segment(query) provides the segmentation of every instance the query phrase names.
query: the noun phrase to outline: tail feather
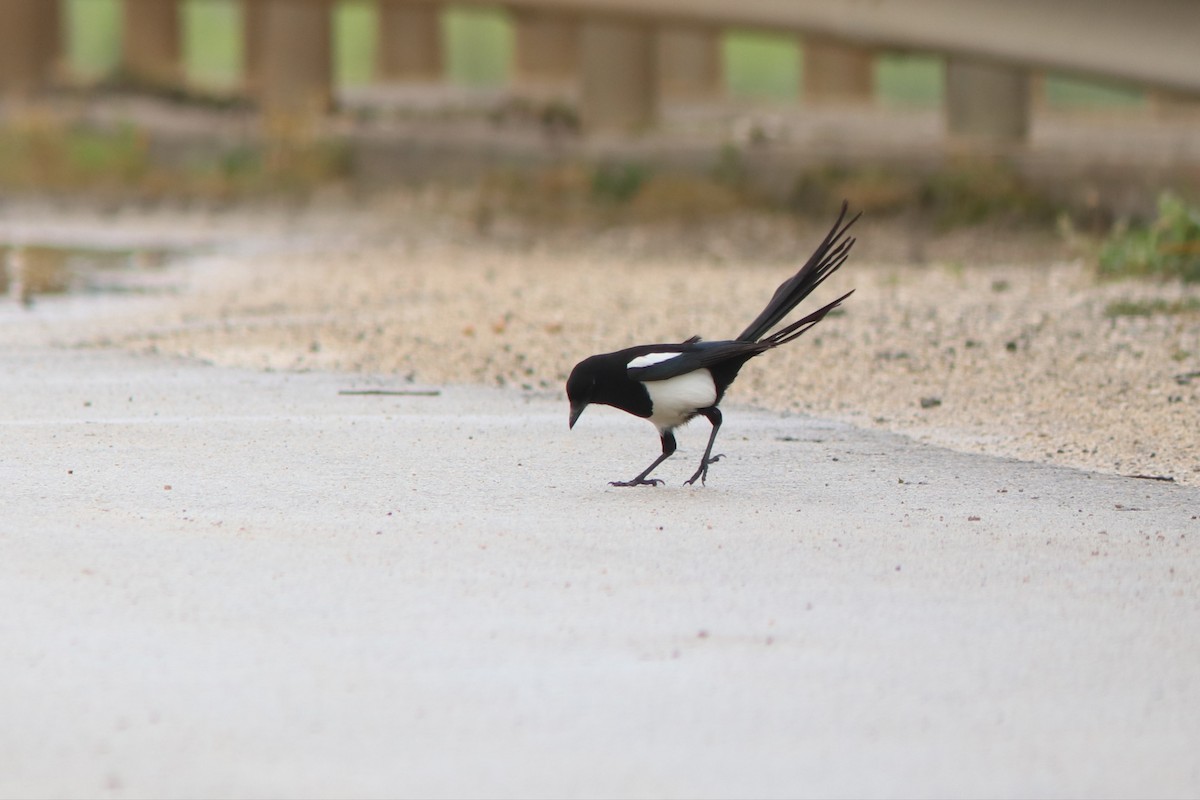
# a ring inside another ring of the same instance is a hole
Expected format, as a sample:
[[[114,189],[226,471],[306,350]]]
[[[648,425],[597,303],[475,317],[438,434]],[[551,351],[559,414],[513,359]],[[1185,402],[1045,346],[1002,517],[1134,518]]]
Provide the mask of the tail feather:
[[[827,314],[839,306],[846,299],[855,291],[851,290],[839,298],[799,320],[791,323],[763,339],[759,343],[767,346],[766,349],[771,349],[787,343],[797,338],[823,319]]]
[[[798,272],[778,287],[771,300],[761,313],[737,338],[742,341],[757,342],[828,277],[844,263],[855,241],[854,237],[845,237],[846,232],[860,216],[861,212],[843,224],[849,205],[843,201],[839,217],[825,238]],[[777,346],[798,336],[844,299],[844,297],[817,312],[818,316],[797,333],[795,326],[800,325],[814,315],[808,317],[783,329],[771,338],[787,331],[795,334],[771,345]]]

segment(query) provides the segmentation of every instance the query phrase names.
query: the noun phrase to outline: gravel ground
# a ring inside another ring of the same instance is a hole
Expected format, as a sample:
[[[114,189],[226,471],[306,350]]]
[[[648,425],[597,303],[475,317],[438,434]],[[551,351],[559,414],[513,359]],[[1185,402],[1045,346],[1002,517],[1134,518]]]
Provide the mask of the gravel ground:
[[[29,239],[49,231],[77,230],[214,243],[217,251],[192,263],[182,292],[115,305],[112,315],[88,313],[85,327],[57,324],[62,343],[105,344],[195,357],[217,363],[280,370],[335,369],[424,384],[465,383],[514,387],[532,393],[558,395],[570,367],[584,355],[646,341],[728,337],[744,326],[819,239],[829,222],[757,215],[702,223],[534,229],[511,220],[490,220],[481,231],[472,194],[426,191],[351,203],[334,196],[299,211],[126,211],[102,217],[82,212],[56,213],[51,221],[42,209],[9,210],[3,225]],[[944,446],[1127,475],[1160,476],[1200,485],[1200,313],[1111,318],[1104,311],[1113,300],[1200,298],[1200,287],[1133,281],[1102,283],[1048,235],[972,231],[920,237],[899,221],[862,220],[856,228],[860,243],[852,259],[812,300],[820,303],[854,287],[844,314],[829,318],[802,340],[748,365],[726,402],[821,416],[900,432]]]

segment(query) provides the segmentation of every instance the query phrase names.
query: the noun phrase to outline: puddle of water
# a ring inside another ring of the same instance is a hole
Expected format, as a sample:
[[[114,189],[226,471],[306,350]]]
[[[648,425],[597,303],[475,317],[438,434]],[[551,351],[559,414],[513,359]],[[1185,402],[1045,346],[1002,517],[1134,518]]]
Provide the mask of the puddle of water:
[[[24,306],[32,305],[36,297],[69,294],[101,294],[162,293],[172,288],[152,279],[156,274],[160,276],[167,264],[186,255],[186,251],[163,248],[142,248],[108,249],[94,247],[39,244],[25,244],[17,245],[0,243],[0,295]]]

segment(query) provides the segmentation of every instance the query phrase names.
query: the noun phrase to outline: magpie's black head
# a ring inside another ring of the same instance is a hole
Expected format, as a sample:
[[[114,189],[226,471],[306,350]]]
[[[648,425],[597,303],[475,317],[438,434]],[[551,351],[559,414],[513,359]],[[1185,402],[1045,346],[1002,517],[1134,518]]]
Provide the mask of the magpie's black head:
[[[587,406],[594,401],[599,370],[595,361],[596,357],[591,357],[577,364],[571,372],[566,385],[566,390],[570,405],[569,427],[573,428],[574,424]]]

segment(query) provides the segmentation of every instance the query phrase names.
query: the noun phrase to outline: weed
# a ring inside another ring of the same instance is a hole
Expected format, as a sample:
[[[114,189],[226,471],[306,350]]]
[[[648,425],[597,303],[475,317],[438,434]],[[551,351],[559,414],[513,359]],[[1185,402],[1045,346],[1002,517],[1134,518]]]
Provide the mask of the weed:
[[[895,167],[850,167],[842,165],[828,165],[803,173],[796,179],[787,202],[788,207],[801,212],[818,212],[837,205],[844,198],[873,217],[892,215],[914,209],[920,211],[935,227],[944,230],[995,221],[1028,223],[1041,225],[1053,222],[1057,210],[1047,198],[1030,187],[1013,166],[1002,162],[986,160],[963,160],[926,175]]]
[[[227,198],[231,196],[274,192],[301,193],[348,174],[350,155],[347,145],[295,132],[273,132],[260,140],[202,152],[180,164],[156,156],[145,133],[129,123],[110,128],[65,123],[43,115],[32,115],[0,129],[0,189],[67,191],[109,191],[145,197],[174,192],[186,196]]]
[[[1173,300],[1157,299],[1135,301],[1131,300],[1121,300],[1110,303],[1105,310],[1105,316],[1110,318],[1125,317],[1146,317],[1156,315],[1175,315],[1195,313],[1200,312],[1200,298],[1194,297],[1188,297],[1183,299]]]
[[[24,189],[36,188],[71,189],[80,185],[111,184],[140,178],[145,173],[146,157],[145,141],[131,128],[124,127],[108,132],[100,132],[81,127],[66,127],[52,120],[35,117],[0,131],[0,186]]]
[[[1100,275],[1107,277],[1145,276],[1163,278],[1177,278],[1187,282],[1200,282],[1200,209],[1171,193],[1165,193],[1159,198],[1157,219],[1149,225],[1121,226],[1111,234],[1102,247],[1098,258]]]
[[[736,145],[727,142],[719,150],[709,173],[712,180],[719,185],[737,188],[745,185],[747,172],[744,155]]]
[[[754,202],[738,188],[709,177],[669,172],[653,173],[637,164],[609,164],[596,167],[581,163],[569,163],[541,170],[506,170],[489,173],[481,181],[475,222],[484,228],[490,226],[497,216],[513,215],[531,222],[554,225],[583,223],[618,224],[633,221],[695,221],[733,214]]]
[[[618,205],[629,202],[639,193],[649,176],[649,168],[636,163],[605,163],[596,167],[592,174],[591,183],[591,198],[597,202]]]
[[[898,171],[880,167],[853,168],[842,165],[826,165],[801,174],[796,180],[785,205],[798,212],[818,214],[838,205],[844,198],[854,207],[874,217],[897,213],[913,205],[916,198],[916,183],[913,178]]]
[[[1056,210],[1048,199],[1031,188],[1014,167],[1002,161],[966,159],[922,178],[918,191],[918,201],[922,209],[931,216],[936,226],[945,229],[979,224],[988,221],[1003,220],[1049,224],[1055,220]]]

